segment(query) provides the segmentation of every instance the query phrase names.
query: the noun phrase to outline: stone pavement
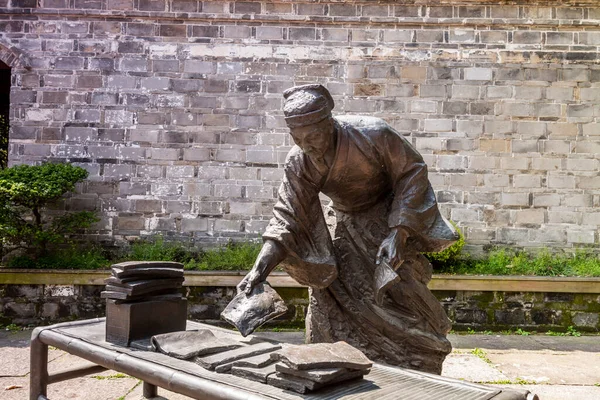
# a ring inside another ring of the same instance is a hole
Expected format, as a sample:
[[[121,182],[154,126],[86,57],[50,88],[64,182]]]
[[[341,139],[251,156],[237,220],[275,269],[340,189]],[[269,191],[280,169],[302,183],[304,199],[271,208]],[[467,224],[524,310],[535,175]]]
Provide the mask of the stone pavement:
[[[539,395],[541,400],[600,400],[600,336],[564,337],[553,337],[542,335],[521,336],[493,335],[449,335],[454,349],[444,363],[443,376],[505,387],[526,388]],[[112,371],[102,373],[50,385],[48,395],[51,400],[73,399],[78,400],[143,400],[140,380]],[[28,399],[29,345],[30,331],[13,332],[1,331],[0,336],[0,400],[24,400]],[[49,368],[51,372],[74,366],[83,360],[59,350],[51,349],[49,353]],[[303,343],[303,332],[261,332],[257,334],[291,343]],[[189,398],[159,388],[160,399],[181,400]]]

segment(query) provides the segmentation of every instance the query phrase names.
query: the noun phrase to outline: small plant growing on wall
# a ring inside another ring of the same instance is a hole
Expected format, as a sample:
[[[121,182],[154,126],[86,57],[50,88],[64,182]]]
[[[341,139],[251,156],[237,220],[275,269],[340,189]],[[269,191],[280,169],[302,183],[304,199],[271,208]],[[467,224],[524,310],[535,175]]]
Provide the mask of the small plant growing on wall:
[[[7,167],[8,159],[8,153],[9,131],[9,120],[7,115],[0,114],[0,169],[3,169]]]
[[[46,255],[52,245],[60,246],[69,242],[69,235],[81,229],[88,227],[98,220],[93,212],[85,211],[49,216],[46,207],[59,199],[66,193],[74,190],[76,183],[85,179],[89,175],[85,169],[68,164],[48,164],[34,166],[20,165],[0,170],[0,239],[2,246],[2,255],[4,256],[18,249],[25,249],[28,257],[35,259]]]

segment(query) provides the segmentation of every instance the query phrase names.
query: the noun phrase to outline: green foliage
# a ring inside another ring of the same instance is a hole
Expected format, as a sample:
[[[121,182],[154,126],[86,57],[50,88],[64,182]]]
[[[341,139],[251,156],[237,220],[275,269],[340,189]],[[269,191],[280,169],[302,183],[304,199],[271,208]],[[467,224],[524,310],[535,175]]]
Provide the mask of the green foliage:
[[[455,223],[451,222],[459,235],[459,239],[445,250],[439,252],[423,253],[433,265],[434,269],[439,270],[442,272],[451,273],[463,264],[463,259],[462,250],[465,244],[465,239],[463,234]]]
[[[202,257],[202,250],[191,250],[179,242],[166,242],[162,236],[158,235],[150,240],[139,240],[133,243],[128,252],[124,257],[124,260],[139,261],[169,261],[180,262],[185,264]]]
[[[9,121],[8,116],[0,114],[0,169],[6,168],[8,163],[8,154],[9,132]]]
[[[54,249],[50,252],[35,259],[27,255],[20,255],[12,258],[7,265],[11,268],[36,269],[74,269],[78,270],[95,269],[107,269],[111,264],[102,250],[97,247],[86,248],[81,246],[71,245],[66,247]]]
[[[261,244],[247,243],[238,244],[234,243],[230,243],[222,248],[209,250],[205,251],[202,258],[196,261],[193,261],[185,265],[185,269],[202,270],[250,270],[254,264],[261,248]]]
[[[64,214],[53,217],[47,216],[46,207],[60,198],[66,193],[75,189],[75,184],[88,176],[87,171],[82,168],[73,166],[69,164],[45,164],[37,166],[20,165],[0,170],[0,239],[4,255],[15,249],[22,248],[27,249],[27,256],[34,259],[47,255],[48,246],[51,244],[59,246],[69,242],[66,236],[82,229],[87,228],[97,221],[94,213],[86,211]]]
[[[5,327],[5,330],[9,331],[12,333],[16,333],[20,331],[21,329],[19,326],[13,323],[11,323]]]
[[[568,326],[566,332],[558,332],[550,330],[546,332],[546,335],[551,336],[568,336],[579,337],[581,336],[581,332],[577,331],[573,326]]]
[[[150,261],[171,261],[180,262],[184,264],[186,270],[247,270],[251,269],[260,251],[261,245],[253,243],[237,243],[231,242],[221,248],[203,250],[190,248],[185,246],[178,242],[166,242],[163,237],[158,236],[150,240],[141,240],[134,243],[131,247],[126,255],[122,256],[123,260]]]
[[[528,336],[532,333],[527,331],[520,329],[522,328],[517,328],[515,332],[516,335],[527,336]]]
[[[474,348],[470,353],[476,356],[481,359],[485,362],[489,364],[491,364],[491,360],[487,357],[487,353],[483,350],[479,348]]]
[[[501,248],[489,252],[484,258],[465,259],[453,269],[452,273],[461,274],[492,275],[523,275],[546,276],[569,276],[600,277],[600,257],[588,250],[578,250],[574,253],[553,253],[545,249],[535,253],[529,253],[512,249]]]

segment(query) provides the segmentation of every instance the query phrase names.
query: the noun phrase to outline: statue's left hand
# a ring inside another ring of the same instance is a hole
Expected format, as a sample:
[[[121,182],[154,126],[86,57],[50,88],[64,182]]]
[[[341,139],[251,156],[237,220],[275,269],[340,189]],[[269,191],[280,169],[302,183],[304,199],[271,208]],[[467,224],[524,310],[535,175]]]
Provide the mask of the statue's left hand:
[[[390,234],[382,242],[379,248],[376,258],[376,264],[380,264],[384,258],[392,268],[397,269],[404,261],[406,241],[409,235],[408,231],[404,228],[400,226],[391,229]]]

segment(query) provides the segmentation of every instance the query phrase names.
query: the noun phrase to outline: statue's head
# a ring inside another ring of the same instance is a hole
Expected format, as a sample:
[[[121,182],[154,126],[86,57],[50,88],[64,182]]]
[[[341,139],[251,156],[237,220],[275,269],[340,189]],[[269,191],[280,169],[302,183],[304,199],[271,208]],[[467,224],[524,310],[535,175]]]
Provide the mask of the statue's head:
[[[283,109],[285,117],[286,123],[290,129],[290,133],[295,143],[302,148],[305,153],[316,156],[322,156],[332,143],[335,128],[331,113],[334,106],[334,102],[330,94],[326,88],[319,84],[311,84],[294,87],[289,89],[284,92],[284,105]]]

